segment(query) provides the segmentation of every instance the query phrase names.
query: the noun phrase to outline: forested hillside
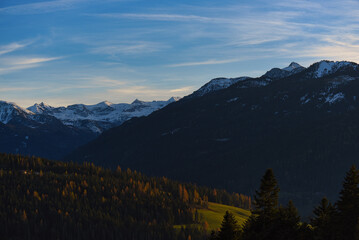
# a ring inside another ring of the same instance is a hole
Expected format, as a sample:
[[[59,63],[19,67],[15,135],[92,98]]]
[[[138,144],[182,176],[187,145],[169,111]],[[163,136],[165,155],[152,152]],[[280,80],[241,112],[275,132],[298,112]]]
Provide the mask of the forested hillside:
[[[0,228],[3,239],[170,239],[199,239],[206,238],[208,234],[208,229],[199,223],[200,216],[197,209],[206,209],[210,201],[249,209],[251,205],[250,198],[241,194],[229,193],[225,191],[176,182],[165,178],[150,178],[130,169],[124,170],[119,167],[113,171],[85,163],[81,165],[47,160],[35,157],[25,157],[17,155],[0,154]],[[173,225],[195,226],[175,229]]]

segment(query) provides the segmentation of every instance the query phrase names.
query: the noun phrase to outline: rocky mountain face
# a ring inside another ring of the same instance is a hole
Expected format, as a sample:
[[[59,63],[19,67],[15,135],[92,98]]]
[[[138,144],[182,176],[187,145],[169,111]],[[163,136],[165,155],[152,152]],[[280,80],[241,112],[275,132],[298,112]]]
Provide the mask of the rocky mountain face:
[[[332,199],[337,196],[344,174],[352,164],[359,164],[359,66],[355,63],[322,61],[305,68],[294,62],[284,69],[275,68],[258,78],[218,79],[213,80],[191,95],[152,114],[145,118],[132,119],[119,126],[103,133],[97,139],[78,149],[68,156],[67,160],[92,162],[107,167],[129,167],[152,175],[165,176],[250,194],[258,187],[258,181],[267,168],[273,168],[280,184],[282,201],[292,199],[304,213],[309,213],[323,195]]]
[[[44,103],[36,104],[26,109],[22,108],[14,103],[0,101],[0,151],[10,153],[19,153],[27,155],[34,155],[54,159],[60,159],[80,145],[84,144],[98,136],[102,132],[113,127],[118,126],[130,118],[145,116],[169,104],[178,100],[178,98],[172,98],[167,101],[161,101],[145,102],[136,100],[131,104],[113,104],[107,101],[94,105],[77,104],[66,107],[53,107]]]

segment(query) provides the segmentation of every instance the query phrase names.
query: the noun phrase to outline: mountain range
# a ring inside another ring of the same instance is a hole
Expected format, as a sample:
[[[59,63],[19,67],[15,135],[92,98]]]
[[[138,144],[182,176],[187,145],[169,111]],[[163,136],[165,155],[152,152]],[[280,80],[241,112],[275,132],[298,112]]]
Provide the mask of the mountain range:
[[[293,199],[302,212],[309,213],[323,195],[333,199],[338,195],[343,174],[350,165],[359,163],[359,103],[357,99],[359,91],[359,65],[352,62],[319,61],[306,68],[292,62],[286,69],[274,68],[257,78],[217,78],[206,84],[201,89],[173,104],[154,112],[145,118],[132,119],[119,126],[106,131],[94,140],[76,150],[65,159],[69,160],[93,162],[100,165],[113,168],[119,165],[136,169],[151,175],[164,176],[244,193],[251,195],[257,187],[258,180],[267,167],[273,169],[280,183],[282,200]]]
[[[145,116],[179,99],[173,97],[166,101],[159,101],[145,102],[136,99],[133,103],[129,104],[124,103],[114,104],[106,101],[93,105],[76,104],[65,107],[53,107],[43,103],[37,104],[25,109],[11,102],[0,101],[0,151],[10,153],[19,153],[27,155],[33,155],[55,159],[60,159],[77,147],[93,139],[106,130],[120,125],[125,121],[131,118]]]

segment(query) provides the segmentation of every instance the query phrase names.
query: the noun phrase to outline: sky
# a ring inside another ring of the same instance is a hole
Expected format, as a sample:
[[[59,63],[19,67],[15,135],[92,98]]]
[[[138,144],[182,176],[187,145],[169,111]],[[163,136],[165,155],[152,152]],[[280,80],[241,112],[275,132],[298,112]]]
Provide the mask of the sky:
[[[191,93],[213,78],[219,77],[260,76],[273,67],[285,67],[294,61],[306,67],[319,60],[350,61],[359,62],[359,1],[345,0],[308,1],[304,0],[262,0],[179,0],[175,1],[153,0],[54,0],[50,1],[12,0],[0,0],[0,100],[10,101],[25,107],[41,102],[56,106],[65,106],[76,103],[93,104],[106,100],[114,103],[131,102],[137,98],[143,100],[166,100],[172,96],[182,97]]]

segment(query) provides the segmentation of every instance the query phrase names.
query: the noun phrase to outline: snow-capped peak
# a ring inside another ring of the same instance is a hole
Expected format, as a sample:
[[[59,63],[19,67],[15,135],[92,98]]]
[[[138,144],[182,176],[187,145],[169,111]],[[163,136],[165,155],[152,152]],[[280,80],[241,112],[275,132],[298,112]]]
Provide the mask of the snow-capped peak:
[[[135,105],[136,104],[141,104],[145,103],[145,102],[138,99],[135,99],[131,104]]]
[[[181,98],[178,97],[173,97],[166,101],[155,101],[149,102],[141,101],[137,99],[130,104],[124,103],[114,104],[108,101],[104,101],[93,105],[75,104],[64,107],[52,107],[44,103],[36,104],[30,107],[26,111],[31,112],[33,114],[46,115],[51,116],[56,118],[66,125],[90,129],[91,131],[100,132],[104,129],[122,124],[125,121],[133,117],[147,116],[154,111],[164,107],[170,103],[177,101]]]
[[[80,106],[82,110],[89,110],[93,111],[93,110],[97,111],[95,110],[101,110],[99,111],[106,109],[111,108],[114,104],[108,101],[104,101],[93,105],[85,105],[81,104],[81,106],[79,103],[79,107]]]
[[[106,101],[101,102],[96,105],[100,106],[110,106],[114,104],[110,102],[106,100]]]
[[[268,78],[271,79],[279,79],[293,75],[302,71],[306,68],[302,66],[295,62],[292,62],[289,66],[281,69],[279,68],[273,68],[265,73],[262,77]]]
[[[15,103],[3,101],[0,101],[0,122],[3,122],[1,123],[6,124],[14,118],[14,117],[22,115],[22,116],[26,117],[34,115],[34,113],[15,104]]]
[[[281,69],[289,72],[290,72],[294,70],[294,69],[301,68],[305,68],[299,64],[295,62],[293,62],[287,67]]]
[[[337,62],[324,60],[319,62],[314,64],[314,65],[316,68],[316,69],[313,76],[317,78],[319,78],[336,72],[343,67],[350,66],[357,68],[359,66],[356,64],[351,62],[343,61],[335,61]]]
[[[34,105],[26,109],[36,114],[40,114],[44,112],[45,111],[50,110],[54,107],[49,106],[51,105],[46,104],[43,102],[42,102],[39,104],[35,103]]]

